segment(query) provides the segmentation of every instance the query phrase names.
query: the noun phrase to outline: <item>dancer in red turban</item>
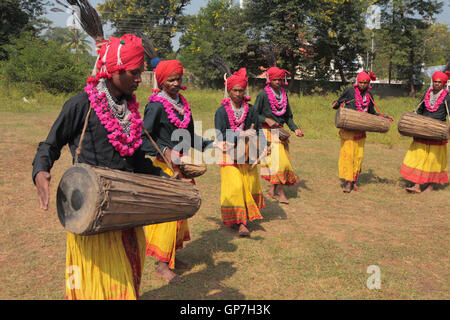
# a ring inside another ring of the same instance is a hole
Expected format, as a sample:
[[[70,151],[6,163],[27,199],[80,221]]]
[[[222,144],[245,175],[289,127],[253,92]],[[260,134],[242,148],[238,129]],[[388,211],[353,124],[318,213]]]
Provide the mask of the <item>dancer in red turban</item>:
[[[345,129],[340,129],[339,134],[341,141],[341,147],[339,161],[339,178],[343,179],[345,183],[343,191],[346,193],[353,191],[363,191],[355,184],[361,172],[364,151],[364,147],[366,136],[366,131],[353,131]],[[372,72],[360,72],[357,76],[357,82],[353,87],[347,88],[339,98],[334,108],[343,107],[380,116],[375,110],[375,105],[373,101],[373,96],[369,89],[370,82],[377,79]],[[393,118],[387,115],[380,115],[387,118],[391,121],[394,121]]]
[[[228,97],[223,99],[215,114],[215,127],[217,131],[217,147],[222,150],[223,158],[219,164],[221,168],[221,214],[224,225],[236,227],[240,237],[250,237],[250,232],[247,227],[250,221],[263,218],[259,210],[265,206],[261,190],[258,167],[249,163],[257,161],[257,137],[261,128],[256,109],[247,102],[251,99],[245,96],[248,80],[245,67],[241,69],[226,79],[225,85]],[[250,156],[250,148],[255,156],[247,162],[245,150]],[[238,148],[239,143],[244,146],[248,143],[249,148]]]
[[[68,144],[74,158],[87,116],[89,116],[80,154],[77,162],[91,165],[126,171],[156,174],[161,174],[161,170],[152,165],[140,148],[142,142],[140,134],[142,126],[137,102],[133,93],[140,83],[144,60],[144,52],[141,39],[129,34],[119,38],[112,38],[104,42],[99,52],[99,57],[96,65],[97,73],[90,77],[84,92],[70,99],[65,103],[46,140],[40,143],[33,164],[33,180],[36,184],[41,209],[48,210],[49,196],[50,171],[54,163],[60,156],[61,149]],[[66,299],[139,299],[139,289],[145,255],[145,235],[142,227],[117,231],[111,231],[89,236],[80,236],[67,232],[66,267]]]
[[[212,141],[197,136],[194,132],[194,121],[192,117],[192,111],[189,104],[179,90],[186,89],[182,85],[183,67],[180,61],[173,60],[160,61],[154,70],[158,88],[150,97],[144,113],[144,127],[149,133],[172,167],[183,177],[179,169],[179,161],[182,156],[189,156],[189,152],[192,146],[201,151],[212,146]],[[188,220],[176,221],[146,226],[145,229],[147,245],[146,254],[155,257],[159,260],[156,275],[173,284],[183,282],[182,278],[170,269],[184,269],[189,266],[176,257],[176,251],[183,248],[185,242],[190,240],[190,233]],[[145,134],[142,134],[144,152],[154,158],[153,163],[171,177],[174,173]],[[189,143],[173,141],[172,136],[175,130],[183,131],[189,138]],[[195,180],[190,180],[193,184]]]
[[[414,183],[413,187],[407,187],[406,190],[412,193],[418,193],[423,192],[421,187],[428,185],[423,191],[428,192],[433,190],[433,184],[443,184],[448,182],[447,167],[447,144],[448,140],[440,141],[436,141],[414,138],[401,166],[400,172],[403,178]],[[447,83],[449,73],[446,73],[438,71],[433,74],[432,79],[433,83],[431,88],[427,91],[417,111],[418,114],[441,121],[446,122],[449,112],[450,98],[449,91],[445,87]]]
[[[272,185],[266,194],[272,198],[286,204],[290,204],[284,192],[284,186],[294,185],[298,180],[293,170],[288,152],[289,148],[289,139],[281,141],[277,135],[273,134],[273,130],[279,130],[286,123],[290,130],[294,132],[297,137],[303,137],[303,132],[296,124],[293,119],[293,114],[286,92],[282,87],[289,72],[285,70],[274,67],[267,69],[267,84],[263,91],[258,94],[254,105],[258,112],[259,118],[264,132],[271,149],[271,153],[261,165],[261,177]]]

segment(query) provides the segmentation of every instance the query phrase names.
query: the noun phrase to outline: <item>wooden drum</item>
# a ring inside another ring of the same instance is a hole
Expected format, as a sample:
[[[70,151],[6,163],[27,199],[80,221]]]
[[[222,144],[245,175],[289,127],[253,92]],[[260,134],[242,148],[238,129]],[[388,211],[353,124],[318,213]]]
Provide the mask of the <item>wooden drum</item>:
[[[201,200],[198,189],[189,182],[143,174],[138,174],[83,164],[77,164],[67,170],[61,179],[57,192],[57,209],[59,220],[66,230],[77,235],[91,235],[114,230],[118,230],[147,225],[186,219],[192,217],[198,210],[201,204]]]
[[[192,179],[198,177],[202,175],[207,171],[207,168],[206,164],[199,164],[199,165],[191,163],[181,163],[179,167],[181,172],[185,178]]]
[[[449,139],[450,124],[446,122],[441,121],[417,114],[413,112],[405,112],[401,117],[398,123],[398,130],[401,135],[419,138],[428,140],[441,141]]]
[[[280,127],[279,129],[278,127],[279,133],[279,138],[281,141],[285,141],[285,140],[289,139],[290,135],[290,134],[284,127]]]
[[[389,131],[390,126],[390,122],[388,119],[365,112],[362,112],[355,110],[347,108],[339,108],[336,114],[335,121],[335,126],[338,128],[357,131],[377,132],[381,133],[385,133]]]

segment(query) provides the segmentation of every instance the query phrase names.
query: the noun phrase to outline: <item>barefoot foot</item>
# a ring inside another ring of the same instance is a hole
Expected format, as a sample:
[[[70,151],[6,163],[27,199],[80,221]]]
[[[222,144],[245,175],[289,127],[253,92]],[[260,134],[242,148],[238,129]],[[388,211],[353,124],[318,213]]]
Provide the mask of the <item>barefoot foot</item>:
[[[165,280],[170,284],[174,284],[183,283],[185,279],[183,279],[169,269],[168,264],[163,262],[160,262],[155,272],[157,276]]]

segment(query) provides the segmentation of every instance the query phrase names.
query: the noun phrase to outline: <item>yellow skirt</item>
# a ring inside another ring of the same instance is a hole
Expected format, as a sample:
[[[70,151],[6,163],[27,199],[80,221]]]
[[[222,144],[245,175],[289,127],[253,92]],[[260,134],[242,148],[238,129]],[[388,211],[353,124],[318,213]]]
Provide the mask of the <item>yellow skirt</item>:
[[[95,235],[83,236],[67,233],[66,272],[66,299],[75,300],[112,300],[139,299],[139,288],[145,256],[145,235],[142,227],[132,229],[107,232]]]
[[[338,168],[339,166],[339,178],[343,179],[347,181],[352,182],[357,181],[361,171],[362,164],[364,152],[364,147],[366,135],[365,132],[353,131],[342,129],[340,129],[339,133],[341,140],[341,145],[339,161]]]
[[[245,164],[238,164],[234,165],[229,165],[221,166],[221,212],[224,225],[241,224],[246,225],[248,221],[252,221],[256,219],[262,219],[260,212],[261,208],[265,207],[264,200],[262,195],[257,166],[251,169],[251,165]]]
[[[401,175],[405,179],[418,184],[437,183],[442,184],[448,182],[447,167],[447,141],[441,142],[436,142],[424,140],[414,139],[407,152],[400,170]]]
[[[188,220],[179,220],[181,221],[176,221],[158,224],[150,225],[144,227],[146,239],[146,254],[150,256],[154,256],[161,261],[169,264],[169,268],[174,269],[175,267],[175,250],[183,248],[183,243],[190,240],[190,236]],[[152,161],[154,165],[161,168],[165,173],[171,176],[174,174],[165,163],[156,159]]]
[[[289,140],[281,141],[277,137],[275,141],[272,141],[271,129],[263,129],[266,139],[271,148],[271,152],[261,163],[261,178],[273,184],[293,185],[299,182],[294,172],[291,164],[288,149],[289,151]]]

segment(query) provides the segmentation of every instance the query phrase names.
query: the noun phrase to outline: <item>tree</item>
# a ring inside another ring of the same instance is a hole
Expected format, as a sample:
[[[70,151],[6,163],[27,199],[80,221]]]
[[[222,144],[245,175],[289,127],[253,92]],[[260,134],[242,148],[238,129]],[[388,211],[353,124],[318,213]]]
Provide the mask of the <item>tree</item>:
[[[190,17],[185,34],[180,38],[180,57],[186,67],[201,79],[203,83],[211,85],[211,81],[215,79],[222,81],[224,73],[236,71],[239,67],[248,66],[248,56],[252,55],[252,51],[248,49],[248,39],[245,33],[246,27],[246,18],[243,11],[236,5],[232,4],[232,1],[222,0],[210,0],[205,8],[201,8],[196,17]]]
[[[277,64],[281,67],[286,68],[291,74],[291,79],[294,79],[297,69],[307,75],[311,65],[312,59],[312,47],[308,40],[311,39],[311,31],[308,25],[310,8],[314,7],[315,1],[311,0],[298,1],[294,0],[248,0],[246,8],[246,14],[251,24],[247,33],[252,41],[259,44],[260,48],[267,48],[267,57],[279,56],[275,61],[267,61],[269,67]],[[294,83],[291,81],[290,86]]]
[[[36,34],[42,29],[42,25],[48,23],[48,21],[40,17],[45,13],[45,6],[48,2],[44,0],[1,0],[0,5],[0,60],[7,58],[6,52],[4,46],[9,43],[11,37],[18,37],[22,31],[31,31]]]
[[[389,79],[394,68],[397,72],[397,78],[401,80],[407,80],[410,88],[409,96],[415,96],[415,90],[414,86],[419,76],[425,53],[424,52],[425,45],[424,40],[427,30],[430,26],[435,16],[442,7],[443,2],[435,0],[378,0],[377,5],[381,6],[382,14],[381,18],[382,22],[381,35],[384,40],[384,48],[389,54],[389,63],[392,67],[389,68]]]
[[[78,31],[76,36],[72,29],[57,27],[48,30],[44,38],[47,40],[51,40],[60,43],[63,49],[68,49],[75,52],[80,54],[87,55],[92,51],[90,44],[90,38],[86,33],[82,31]]]
[[[327,79],[337,70],[342,81],[347,81],[349,76],[353,76],[356,71],[361,67],[358,63],[357,57],[364,55],[366,47],[367,37],[364,32],[366,20],[365,13],[369,4],[367,1],[353,0],[343,0],[323,1],[316,1],[311,11],[310,18],[311,29],[313,30],[313,42],[315,77],[317,79]]]
[[[190,2],[190,0],[107,0],[102,4],[98,8],[103,20],[110,21],[115,30],[115,35],[122,35],[126,33],[144,32],[153,42],[156,49],[160,57],[165,57],[173,51],[171,40],[182,26],[182,16],[183,10]]]
[[[424,62],[425,66],[446,65],[448,60],[450,60],[450,29],[446,24],[442,23],[434,23],[427,31],[424,40]]]
[[[20,37],[11,40],[10,44],[4,46],[5,51],[10,56],[9,60],[2,61],[0,65],[0,71],[4,79],[8,82],[16,82],[25,83],[31,86],[36,86],[54,92],[72,92],[81,90],[89,73],[92,68],[92,63],[89,57],[83,57],[77,62],[76,56],[67,49],[62,49],[60,43],[53,41],[45,41],[39,37],[35,37],[32,32],[24,32]]]

